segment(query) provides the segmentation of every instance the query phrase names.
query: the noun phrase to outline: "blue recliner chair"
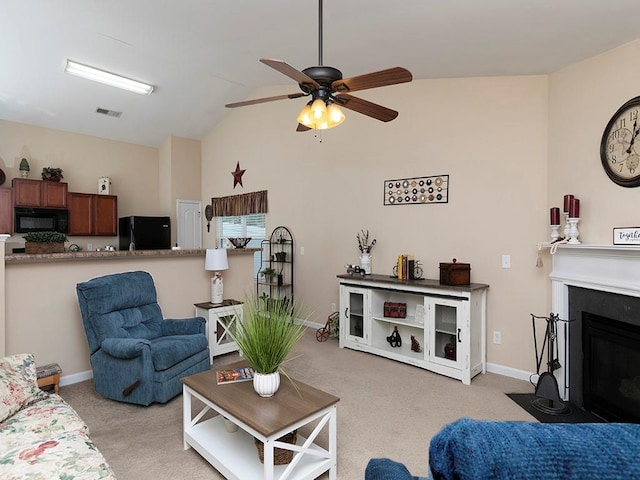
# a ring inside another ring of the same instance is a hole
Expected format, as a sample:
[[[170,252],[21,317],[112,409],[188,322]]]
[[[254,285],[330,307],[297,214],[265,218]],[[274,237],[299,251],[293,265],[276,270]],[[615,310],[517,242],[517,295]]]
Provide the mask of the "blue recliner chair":
[[[206,321],[201,317],[182,319],[164,319],[157,298],[155,286],[151,276],[148,272],[136,271],[107,275],[77,284],[76,289],[86,335],[88,341],[96,391],[107,398],[135,404],[148,405],[154,402],[165,403],[182,392],[181,378],[210,369],[208,341],[205,335]]]

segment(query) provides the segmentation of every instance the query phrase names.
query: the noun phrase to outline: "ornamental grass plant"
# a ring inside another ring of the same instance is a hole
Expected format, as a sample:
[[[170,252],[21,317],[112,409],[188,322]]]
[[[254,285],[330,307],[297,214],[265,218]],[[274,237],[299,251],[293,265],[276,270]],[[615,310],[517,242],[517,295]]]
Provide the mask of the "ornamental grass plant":
[[[310,317],[300,302],[253,296],[245,299],[242,321],[235,324],[232,334],[244,358],[257,373],[268,374],[280,371],[282,365],[291,351],[302,336],[305,330],[303,322]]]

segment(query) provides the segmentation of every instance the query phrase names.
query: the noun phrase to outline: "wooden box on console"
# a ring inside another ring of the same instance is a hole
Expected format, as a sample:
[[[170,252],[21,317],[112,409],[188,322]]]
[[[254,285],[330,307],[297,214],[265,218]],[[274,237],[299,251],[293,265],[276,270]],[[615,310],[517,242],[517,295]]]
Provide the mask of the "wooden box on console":
[[[469,263],[458,263],[455,258],[451,263],[440,263],[440,283],[444,285],[470,285],[470,272],[471,268]]]

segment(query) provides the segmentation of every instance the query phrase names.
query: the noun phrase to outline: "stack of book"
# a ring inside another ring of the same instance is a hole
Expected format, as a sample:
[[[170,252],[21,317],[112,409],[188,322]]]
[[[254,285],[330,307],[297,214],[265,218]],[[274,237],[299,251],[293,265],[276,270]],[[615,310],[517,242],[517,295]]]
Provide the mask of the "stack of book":
[[[413,255],[401,254],[398,255],[397,270],[397,278],[401,280],[413,279],[415,278],[414,271],[415,261]]]

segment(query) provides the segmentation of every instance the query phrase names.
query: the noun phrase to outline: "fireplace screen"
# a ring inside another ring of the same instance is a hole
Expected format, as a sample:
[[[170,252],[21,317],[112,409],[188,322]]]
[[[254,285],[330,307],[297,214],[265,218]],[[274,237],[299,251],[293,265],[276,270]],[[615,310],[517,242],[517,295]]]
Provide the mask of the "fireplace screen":
[[[615,421],[640,423],[640,327],[584,312],[583,316],[584,388],[584,399],[586,408],[608,420]]]

